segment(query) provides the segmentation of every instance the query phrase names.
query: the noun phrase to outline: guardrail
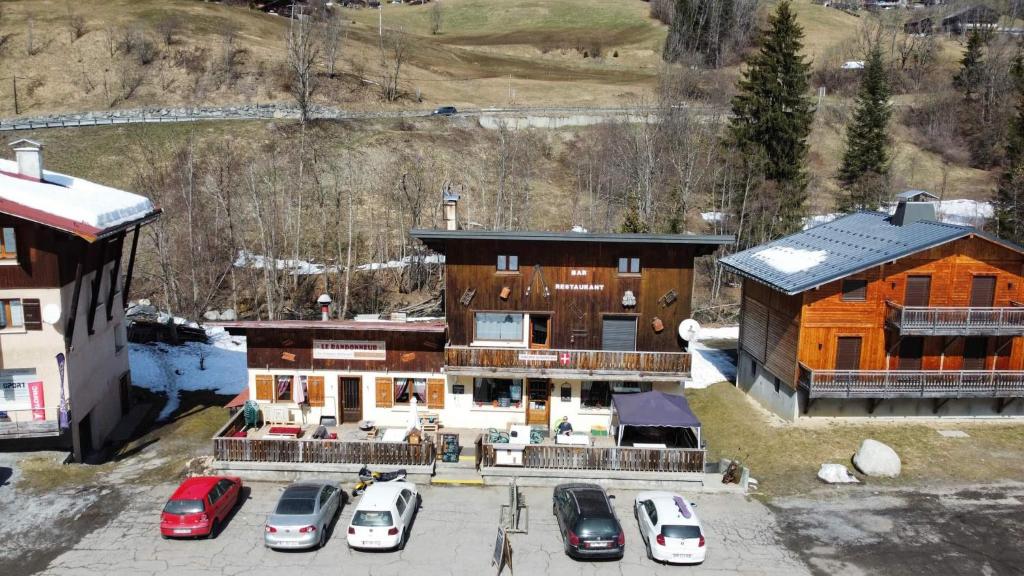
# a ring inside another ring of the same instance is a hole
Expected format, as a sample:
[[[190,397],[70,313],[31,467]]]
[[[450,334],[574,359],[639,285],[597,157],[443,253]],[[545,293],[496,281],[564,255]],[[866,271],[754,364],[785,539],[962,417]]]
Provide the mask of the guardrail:
[[[886,322],[905,335],[997,335],[1024,334],[1024,308],[1016,306],[1006,307],[908,307],[887,300]]]
[[[596,470],[638,472],[703,473],[706,451],[702,449],[611,447],[590,447],[555,445],[526,445],[523,450],[523,468],[532,468],[556,470]],[[481,467],[491,467],[496,465],[495,448],[502,446],[483,442],[480,463]]]
[[[1024,397],[1024,371],[945,371],[867,370],[859,371],[813,370],[801,364],[799,383],[807,391],[810,398],[1003,398]]]
[[[584,372],[595,375],[630,375],[637,378],[684,377],[690,373],[692,360],[690,352],[648,352],[593,350],[500,348],[492,347],[448,346],[445,350],[447,371],[451,374],[488,372],[513,375],[536,375],[547,374],[553,376],[563,374]]]

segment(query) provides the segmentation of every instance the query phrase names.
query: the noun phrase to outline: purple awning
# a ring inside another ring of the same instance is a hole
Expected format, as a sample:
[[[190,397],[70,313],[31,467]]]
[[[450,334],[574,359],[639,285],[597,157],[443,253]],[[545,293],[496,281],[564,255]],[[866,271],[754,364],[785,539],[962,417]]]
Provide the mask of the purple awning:
[[[691,410],[684,396],[664,393],[659,391],[650,391],[641,393],[627,394],[612,394],[612,402],[614,409],[618,416],[618,424],[625,426],[658,427],[701,427],[700,422]]]

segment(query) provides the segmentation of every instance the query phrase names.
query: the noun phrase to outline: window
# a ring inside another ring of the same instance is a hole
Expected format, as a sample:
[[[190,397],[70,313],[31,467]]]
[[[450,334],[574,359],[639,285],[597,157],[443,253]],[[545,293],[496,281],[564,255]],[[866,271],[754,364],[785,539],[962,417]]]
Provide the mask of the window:
[[[2,305],[2,309],[0,309],[0,329],[15,328],[24,326],[24,316],[22,303],[20,299],[5,299],[0,301],[0,305]]]
[[[516,342],[521,343],[524,339],[523,325],[524,315],[520,313],[475,313],[475,340],[482,341]]]
[[[292,393],[294,380],[294,376],[286,376],[280,375],[275,378],[276,382],[275,391],[275,401],[280,402],[289,402],[293,398]]]
[[[399,516],[403,516],[407,507],[405,498],[400,494],[395,503],[396,508]]]
[[[841,301],[866,301],[866,295],[867,281],[863,279],[848,279],[842,281],[842,292]]]
[[[618,382],[596,381],[584,381],[581,385],[581,404],[583,408],[600,409],[610,408],[612,394],[627,394],[651,391],[651,384],[646,382]]]
[[[415,396],[418,404],[423,405],[426,403],[426,379],[400,378],[394,378],[394,404],[410,404],[410,394]]]
[[[352,524],[355,526],[366,527],[387,527],[392,526],[393,522],[391,512],[385,511],[357,510],[353,516]]]
[[[497,266],[496,264],[497,271],[501,271],[514,272],[519,270],[518,255],[498,255],[497,258]]]
[[[618,274],[638,274],[641,272],[640,263],[640,259],[636,257],[620,257],[618,260]]]
[[[9,369],[0,371],[0,411],[26,410],[31,408],[28,383],[38,380],[34,369]]]
[[[17,245],[15,229],[12,227],[3,227],[0,236],[0,260],[17,260]]]
[[[500,405],[517,406],[522,402],[523,383],[522,379],[505,379],[478,378],[474,379],[473,400],[476,405],[492,405],[496,402]]]

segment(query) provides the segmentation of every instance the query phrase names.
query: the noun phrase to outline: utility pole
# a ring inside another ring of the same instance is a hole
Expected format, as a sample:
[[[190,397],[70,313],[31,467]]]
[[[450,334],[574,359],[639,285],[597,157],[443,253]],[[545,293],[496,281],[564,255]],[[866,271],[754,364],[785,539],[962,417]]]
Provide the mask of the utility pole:
[[[19,77],[15,75],[11,76],[13,91],[13,95],[15,115],[20,114],[20,108],[18,99],[17,84],[17,80],[20,79],[24,80],[28,78],[24,77]]]

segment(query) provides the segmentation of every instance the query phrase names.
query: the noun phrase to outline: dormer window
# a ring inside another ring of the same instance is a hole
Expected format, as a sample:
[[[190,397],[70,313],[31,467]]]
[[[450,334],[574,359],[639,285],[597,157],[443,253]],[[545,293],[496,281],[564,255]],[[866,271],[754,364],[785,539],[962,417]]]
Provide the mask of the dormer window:
[[[519,269],[518,255],[498,255],[496,267],[497,271],[502,272],[517,272]]]
[[[640,263],[640,259],[637,257],[620,257],[618,260],[618,274],[640,274],[641,270]]]
[[[0,260],[17,260],[17,246],[15,229],[12,227],[3,227],[0,236]]]

